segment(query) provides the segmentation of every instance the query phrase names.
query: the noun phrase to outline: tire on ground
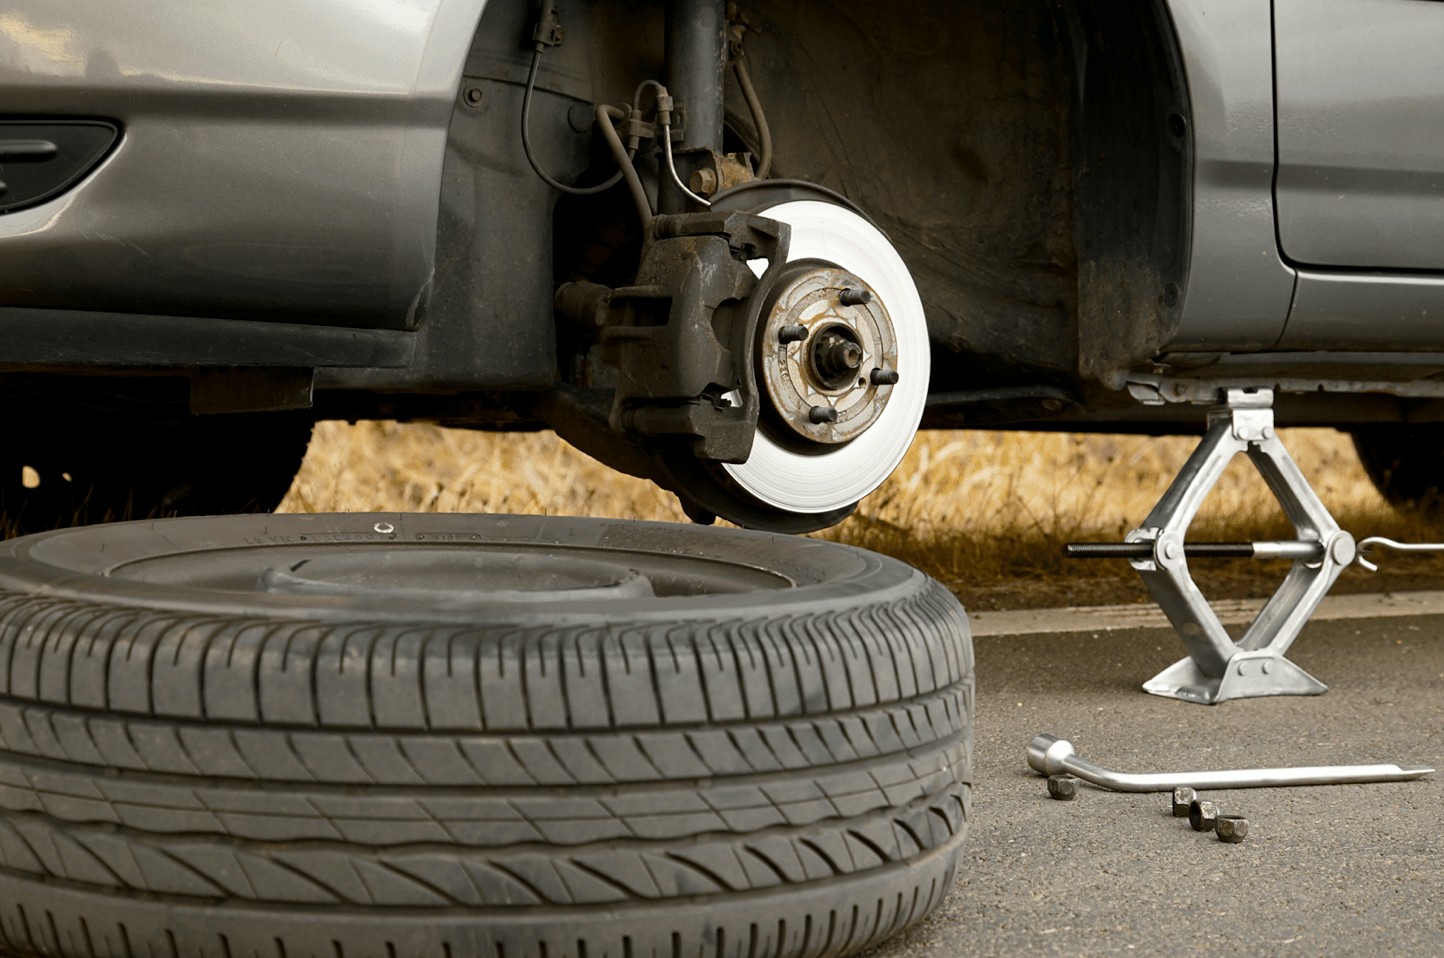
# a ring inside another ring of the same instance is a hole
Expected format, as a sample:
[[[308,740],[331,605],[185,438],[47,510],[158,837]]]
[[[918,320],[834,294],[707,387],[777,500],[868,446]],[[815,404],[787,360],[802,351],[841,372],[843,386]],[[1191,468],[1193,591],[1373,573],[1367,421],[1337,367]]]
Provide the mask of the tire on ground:
[[[6,543],[0,558],[0,948],[27,955],[408,956],[511,958],[808,958],[852,952],[912,925],[940,904],[953,881],[970,811],[974,666],[965,614],[939,583],[897,561],[833,543],[736,530],[565,518],[388,514],[170,519],[48,533]],[[498,589],[517,568],[565,566],[543,599]],[[616,571],[617,584],[580,581],[599,566]],[[466,589],[471,567],[491,592]]]
[[[1386,501],[1398,508],[1437,518],[1444,514],[1444,423],[1409,424],[1383,423],[1359,427],[1352,432],[1354,445],[1367,474]]]

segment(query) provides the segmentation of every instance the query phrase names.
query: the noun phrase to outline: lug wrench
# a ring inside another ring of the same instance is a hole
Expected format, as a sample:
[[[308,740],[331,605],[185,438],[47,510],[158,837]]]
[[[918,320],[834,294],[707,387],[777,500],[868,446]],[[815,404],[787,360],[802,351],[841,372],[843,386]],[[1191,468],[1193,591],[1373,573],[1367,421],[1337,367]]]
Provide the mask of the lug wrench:
[[[1401,767],[1393,764],[1276,768],[1148,773],[1127,773],[1105,768],[1078,756],[1070,742],[1053,735],[1040,734],[1027,746],[1027,762],[1032,769],[1043,775],[1067,773],[1099,786],[1121,792],[1161,792],[1184,786],[1200,789],[1215,789],[1410,781],[1431,773],[1435,770],[1424,766]]]
[[[1365,538],[1358,543],[1359,554],[1356,558],[1356,563],[1371,572],[1378,571],[1378,565],[1364,557],[1376,547],[1382,547],[1399,552],[1408,553],[1427,553],[1444,551],[1444,543],[1400,543],[1385,537],[1376,536]]]

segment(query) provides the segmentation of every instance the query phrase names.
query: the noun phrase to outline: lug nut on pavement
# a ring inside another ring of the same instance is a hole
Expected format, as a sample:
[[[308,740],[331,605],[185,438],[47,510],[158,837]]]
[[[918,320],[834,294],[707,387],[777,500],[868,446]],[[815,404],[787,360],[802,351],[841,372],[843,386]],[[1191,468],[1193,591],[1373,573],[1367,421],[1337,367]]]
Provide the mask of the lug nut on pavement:
[[[1077,779],[1068,774],[1056,774],[1048,777],[1047,784],[1050,797],[1056,800],[1067,801],[1073,800],[1077,794]]]
[[[1211,801],[1200,800],[1195,798],[1189,805],[1188,817],[1191,827],[1196,831],[1205,831],[1214,830],[1216,822],[1221,810],[1217,804]]]
[[[1216,818],[1215,831],[1220,841],[1231,843],[1240,843],[1248,836],[1249,824],[1245,817],[1238,815],[1219,814]]]
[[[1192,787],[1181,786],[1174,789],[1172,793],[1172,815],[1176,818],[1188,817],[1191,803],[1197,798],[1197,793]]]

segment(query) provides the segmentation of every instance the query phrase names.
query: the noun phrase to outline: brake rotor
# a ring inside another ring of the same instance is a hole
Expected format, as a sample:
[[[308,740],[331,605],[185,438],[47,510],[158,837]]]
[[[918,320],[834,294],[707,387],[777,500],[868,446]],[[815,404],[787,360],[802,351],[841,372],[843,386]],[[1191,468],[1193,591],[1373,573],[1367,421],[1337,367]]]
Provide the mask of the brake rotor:
[[[908,450],[924,410],[931,364],[924,309],[905,263],[881,231],[862,215],[840,204],[807,199],[789,201],[751,210],[792,226],[788,265],[758,325],[758,379],[763,388],[763,412],[750,457],[745,463],[718,465],[731,485],[764,506],[791,513],[815,515],[849,509],[886,480]]]

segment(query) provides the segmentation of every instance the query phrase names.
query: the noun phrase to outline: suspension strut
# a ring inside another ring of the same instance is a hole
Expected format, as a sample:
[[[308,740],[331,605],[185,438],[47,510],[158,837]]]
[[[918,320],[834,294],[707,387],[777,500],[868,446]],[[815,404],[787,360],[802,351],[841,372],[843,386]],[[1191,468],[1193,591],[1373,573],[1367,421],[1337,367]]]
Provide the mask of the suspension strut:
[[[672,149],[680,183],[686,184],[694,170],[712,164],[712,156],[722,152],[724,121],[724,79],[727,62],[726,0],[668,0],[666,11],[667,46],[666,59],[668,91],[680,106],[682,121],[679,130],[674,126]],[[660,213],[692,212],[700,208],[700,203],[665,174],[661,179],[659,198]]]

